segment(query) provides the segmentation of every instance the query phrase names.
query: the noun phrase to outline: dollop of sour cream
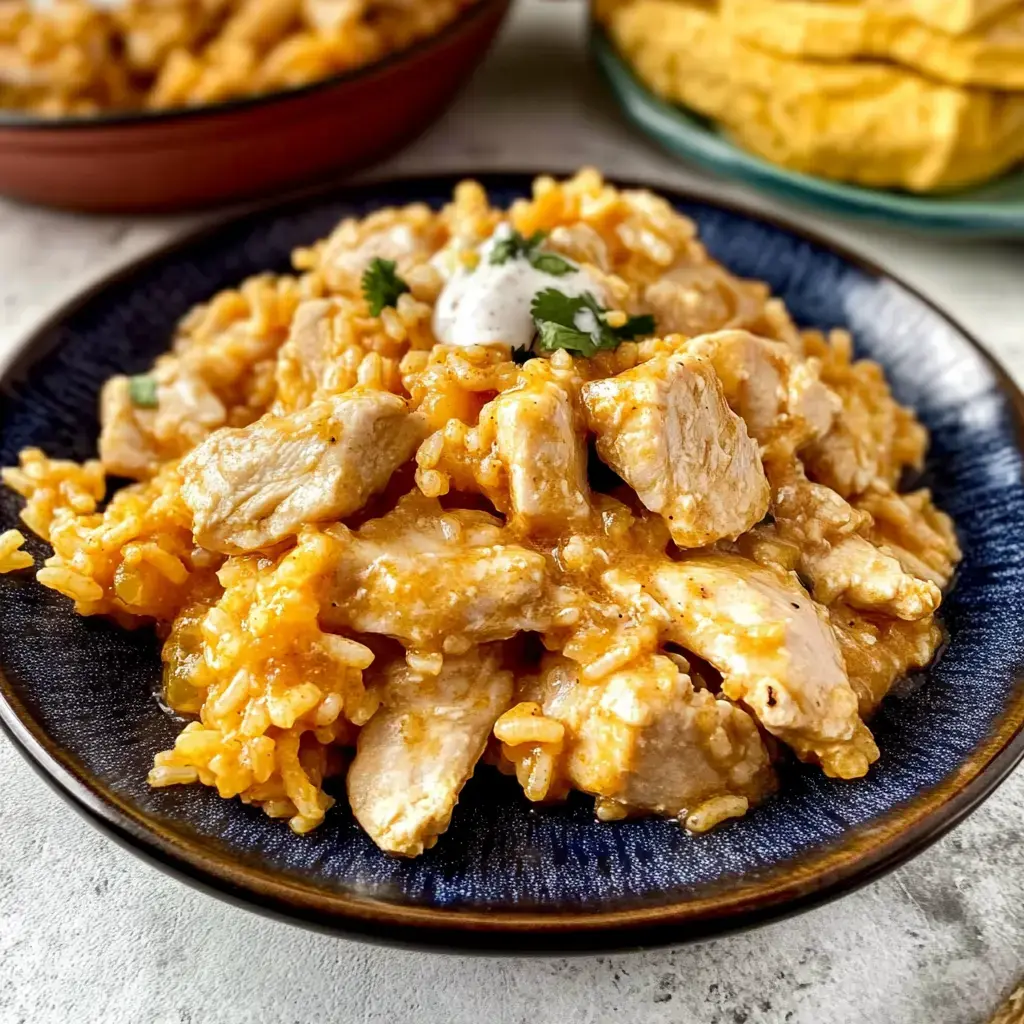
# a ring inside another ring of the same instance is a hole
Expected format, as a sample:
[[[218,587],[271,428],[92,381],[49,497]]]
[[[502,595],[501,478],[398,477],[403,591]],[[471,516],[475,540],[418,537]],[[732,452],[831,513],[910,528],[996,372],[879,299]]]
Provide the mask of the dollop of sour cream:
[[[532,298],[541,291],[552,287],[567,296],[577,297],[589,292],[601,305],[605,304],[604,289],[592,274],[580,267],[561,275],[554,275],[535,268],[523,257],[511,258],[500,264],[491,263],[490,257],[496,245],[511,235],[511,227],[504,221],[477,250],[478,263],[471,269],[461,264],[451,272],[435,306],[433,325],[435,337],[444,344],[460,347],[480,345],[507,345],[514,349],[529,350],[535,335],[535,326],[531,313]]]

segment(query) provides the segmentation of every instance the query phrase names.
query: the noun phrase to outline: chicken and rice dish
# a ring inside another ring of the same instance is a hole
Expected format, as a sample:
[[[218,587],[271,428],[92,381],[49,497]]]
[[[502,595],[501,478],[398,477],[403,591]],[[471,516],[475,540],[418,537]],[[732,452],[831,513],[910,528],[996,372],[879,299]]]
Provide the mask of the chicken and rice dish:
[[[208,104],[300,86],[378,61],[442,30],[478,0],[0,0],[0,107],[51,117],[140,109],[156,110]]]
[[[78,465],[28,449],[2,479],[26,499],[22,521],[54,548],[35,578],[68,597],[80,614],[109,616],[128,627],[155,623],[163,639],[163,701],[189,720],[171,749],[155,753],[151,785],[201,784],[260,807],[301,834],[318,826],[344,787],[355,818],[383,851],[415,857],[446,831],[461,789],[482,759],[516,779],[529,801],[560,801],[573,789],[592,796],[600,820],[660,814],[698,833],[747,810],[775,789],[774,765],[787,751],[836,778],[862,777],[880,754],[866,722],[896,679],[929,663],[943,637],[935,616],[960,556],[953,527],[925,490],[901,491],[900,480],[922,464],[928,436],[914,414],[894,401],[879,365],[854,359],[849,334],[798,329],[764,284],[738,278],[708,257],[688,219],[652,192],[618,190],[588,170],[565,182],[539,177],[529,198],[497,210],[477,183],[463,182],[440,212],[419,203],[342,221],[326,239],[294,253],[294,274],[256,276],[191,311],[148,374],[112,377],[103,388],[99,459]],[[31,563],[18,530],[0,536],[0,569],[19,570]],[[105,500],[106,476],[136,479]]]

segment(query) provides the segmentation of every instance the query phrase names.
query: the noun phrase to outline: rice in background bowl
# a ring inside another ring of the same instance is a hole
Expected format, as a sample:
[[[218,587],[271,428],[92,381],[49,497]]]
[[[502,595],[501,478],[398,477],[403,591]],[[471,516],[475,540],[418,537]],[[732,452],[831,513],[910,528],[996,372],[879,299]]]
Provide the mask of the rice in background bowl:
[[[2,0],[0,10],[0,106],[50,118],[144,109],[163,110],[209,104],[297,87],[379,61],[439,32],[479,0],[417,0],[398,4],[371,0],[60,0],[38,4],[25,0]]]

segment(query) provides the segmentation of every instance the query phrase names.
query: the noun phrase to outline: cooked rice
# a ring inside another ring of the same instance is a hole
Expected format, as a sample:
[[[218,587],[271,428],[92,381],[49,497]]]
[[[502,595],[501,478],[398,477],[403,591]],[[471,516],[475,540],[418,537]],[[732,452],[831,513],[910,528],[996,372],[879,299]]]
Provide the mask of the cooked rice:
[[[20,550],[26,541],[24,535],[16,529],[10,529],[0,535],[0,573],[7,573],[29,568],[33,565],[32,556],[26,551]]]
[[[67,460],[51,460],[38,448],[29,448],[20,452],[19,467],[10,467],[0,470],[0,481],[28,500],[19,516],[32,532],[45,539],[50,539],[50,529],[57,518],[63,515],[77,516],[93,513],[105,494],[105,479],[103,467],[99,461],[91,460],[81,465]]]
[[[885,385],[870,367],[852,362],[846,336],[799,335],[781,304],[762,289],[732,277],[707,258],[691,222],[656,195],[611,188],[592,170],[566,181],[538,178],[531,198],[516,201],[506,213],[492,207],[480,185],[464,182],[438,213],[419,203],[343,221],[327,239],[294,252],[295,275],[259,275],[199,306],[182,320],[170,351],[150,371],[160,396],[157,409],[129,408],[124,426],[147,457],[130,469],[139,481],[118,491],[104,507],[105,467],[95,459],[80,465],[27,449],[2,480],[26,499],[21,520],[54,548],[36,579],[71,600],[81,615],[108,615],[129,626],[155,623],[163,638],[164,696],[169,707],[194,717],[170,749],[156,754],[149,780],[153,786],[199,783],[257,805],[301,833],[318,826],[333,801],[322,789],[383,699],[375,663],[376,640],[327,632],[319,622],[327,607],[326,582],[353,535],[345,525],[306,526],[297,538],[256,554],[225,556],[197,545],[190,509],[182,500],[179,460],[219,426],[244,426],[268,411],[288,414],[360,384],[404,396],[436,433],[419,447],[414,468],[421,501],[503,486],[502,467],[481,457],[491,446],[495,425],[483,408],[496,395],[537,374],[572,375],[580,364],[564,350],[517,367],[501,348],[452,349],[435,345],[431,315],[443,282],[436,260],[463,261],[505,216],[524,237],[543,230],[560,252],[593,266],[622,315],[643,310],[645,291],[675,265],[692,267],[697,276],[676,289],[688,315],[718,326],[729,310],[745,310],[739,325],[797,348],[807,343],[825,373],[894,449],[883,475],[919,458],[925,435],[910,412],[885,422],[864,395]],[[659,613],[650,596],[635,588],[636,623],[581,619],[580,607],[568,602],[547,642],[580,664],[585,686],[657,647]],[[514,772],[530,800],[560,799],[569,789],[564,766],[567,726],[526,699],[501,715],[493,730],[503,769]],[[393,234],[415,243],[403,257],[402,276],[411,289],[379,316],[370,316],[361,288],[361,269]],[[679,347],[679,336],[625,343],[586,362],[593,378],[612,376]],[[638,550],[667,545],[666,525],[654,516],[638,521],[627,508],[610,504],[601,514],[608,538],[629,533]],[[935,573],[950,571],[958,556],[949,521],[933,510],[925,494],[914,507],[946,545],[943,554],[913,553]],[[559,551],[565,573],[603,573],[602,555],[586,532],[565,538]],[[698,832],[747,809],[746,797],[721,796],[688,810],[686,826]],[[295,328],[303,311],[319,301],[328,312],[316,325],[325,365],[312,368]],[[470,642],[449,635],[442,650],[407,650],[408,667],[430,677]],[[210,413],[202,422],[177,413],[171,399],[182,383],[201,390]],[[19,530],[0,535],[0,572],[31,566]],[[900,513],[885,495],[872,498],[885,534],[910,547]],[[601,796],[595,807],[602,820],[620,819],[629,809]],[[117,462],[106,409],[101,452],[109,470]],[[759,544],[781,563],[784,543],[751,536],[749,551]],[[937,640],[929,634],[912,656],[928,655]],[[390,490],[382,499],[390,509],[403,491]],[[435,5],[454,16],[457,4]]]
[[[440,31],[477,0],[421,0],[400,4],[371,0],[355,0],[340,4],[327,0],[129,0],[122,4],[92,6],[87,0],[58,0],[44,5],[25,0],[5,0],[0,6],[0,106],[55,117],[137,108],[163,109],[214,103],[237,97],[295,87],[382,59]]]

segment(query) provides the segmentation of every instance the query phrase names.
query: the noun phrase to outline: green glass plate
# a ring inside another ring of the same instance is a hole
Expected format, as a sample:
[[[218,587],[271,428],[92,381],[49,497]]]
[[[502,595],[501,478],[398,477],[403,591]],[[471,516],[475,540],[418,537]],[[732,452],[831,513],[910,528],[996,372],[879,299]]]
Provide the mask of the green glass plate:
[[[929,197],[889,190],[873,189],[840,183],[775,166],[735,146],[705,120],[656,97],[641,83],[601,30],[594,29],[590,42],[598,64],[628,117],[667,149],[708,170],[725,175],[781,197],[837,215],[877,221],[913,229],[951,234],[1024,239],[1024,168],[979,187],[949,195]]]

